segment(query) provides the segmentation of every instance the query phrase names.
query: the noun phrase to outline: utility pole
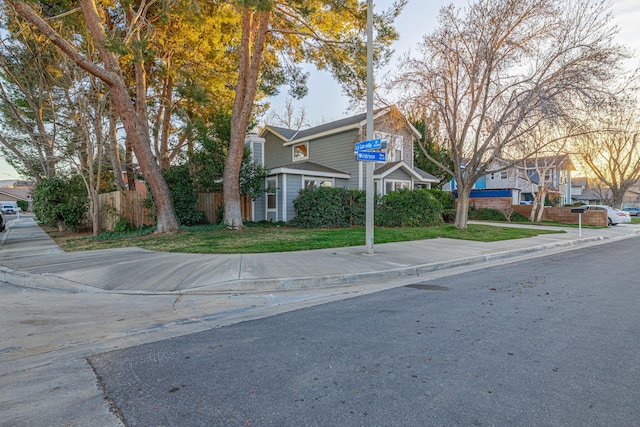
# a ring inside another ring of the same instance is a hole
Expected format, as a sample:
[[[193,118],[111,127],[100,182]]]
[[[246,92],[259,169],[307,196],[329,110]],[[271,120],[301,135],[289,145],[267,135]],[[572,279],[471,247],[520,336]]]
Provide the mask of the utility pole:
[[[367,90],[366,139],[371,141],[374,137],[373,98],[373,0],[367,0],[367,26],[366,30],[367,40],[367,74],[366,78]],[[373,225],[374,221],[374,181],[373,177],[374,171],[374,163],[369,160],[366,164],[366,216],[365,220],[366,232],[366,254],[374,254],[374,229]]]

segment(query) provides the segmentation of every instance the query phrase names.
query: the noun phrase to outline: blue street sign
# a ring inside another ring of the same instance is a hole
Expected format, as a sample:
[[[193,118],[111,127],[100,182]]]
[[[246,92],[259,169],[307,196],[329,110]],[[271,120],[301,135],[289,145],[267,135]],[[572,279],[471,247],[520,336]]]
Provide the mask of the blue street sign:
[[[386,162],[386,152],[377,152],[357,151],[356,154],[356,159],[359,161],[365,161],[382,162],[382,163]]]
[[[355,151],[357,152],[364,151],[368,151],[376,149],[381,149],[382,147],[382,140],[380,139],[372,139],[374,140],[370,140],[356,143],[355,146]]]

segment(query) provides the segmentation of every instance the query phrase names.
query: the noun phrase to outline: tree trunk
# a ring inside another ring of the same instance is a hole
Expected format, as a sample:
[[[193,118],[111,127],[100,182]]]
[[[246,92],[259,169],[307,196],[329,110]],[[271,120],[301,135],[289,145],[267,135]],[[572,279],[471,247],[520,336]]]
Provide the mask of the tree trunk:
[[[100,211],[99,196],[97,191],[93,187],[89,191],[89,200],[90,214],[92,222],[92,235],[97,236],[100,230],[99,225],[100,227]]]
[[[131,191],[136,191],[136,182],[135,171],[133,165],[133,148],[130,137],[126,136],[125,139],[125,167],[127,178],[126,187]]]
[[[114,100],[114,104],[119,112],[129,139],[150,189],[155,204],[157,215],[157,233],[172,233],[177,231],[179,227],[174,211],[169,188],[163,176],[160,168],[153,157],[150,145],[151,141],[148,133],[139,121],[125,87],[111,87]]]
[[[468,217],[469,204],[470,196],[471,189],[462,188],[458,187],[458,203],[456,209],[456,218],[454,224],[456,228],[465,230],[467,229]]]
[[[165,95],[163,98],[163,107],[164,113],[161,121],[160,150],[159,156],[160,158],[160,165],[163,170],[169,170],[171,163],[171,157],[169,151],[169,136],[171,129],[171,123],[172,105],[173,101],[172,97],[173,93],[173,79],[170,75],[165,81]]]
[[[124,182],[122,165],[120,161],[120,156],[117,138],[117,120],[113,111],[109,111],[109,139],[108,143],[110,160],[113,171],[115,186],[120,191],[124,191],[126,187]]]
[[[539,189],[540,197],[539,204],[537,212],[536,220],[539,224],[542,220],[543,215],[545,206],[546,196],[546,191],[540,190]]]
[[[259,11],[254,13],[250,7],[244,7],[242,22],[242,37],[240,51],[240,64],[236,94],[232,111],[230,144],[224,169],[223,178],[224,222],[231,229],[242,229],[243,225],[241,210],[239,181],[246,134],[254,103],[258,77],[269,25],[270,11]],[[252,33],[256,33],[253,39]]]

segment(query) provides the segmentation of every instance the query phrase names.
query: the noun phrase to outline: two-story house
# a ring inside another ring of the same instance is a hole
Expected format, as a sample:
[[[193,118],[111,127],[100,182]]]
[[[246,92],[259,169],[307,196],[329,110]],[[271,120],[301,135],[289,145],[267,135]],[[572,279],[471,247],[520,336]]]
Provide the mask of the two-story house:
[[[471,199],[500,199],[501,205],[504,200],[511,199],[511,204],[528,203],[534,200],[534,196],[539,190],[540,185],[544,185],[547,193],[547,197],[558,198],[561,204],[568,203],[571,199],[571,172],[574,167],[568,155],[536,157],[528,159],[514,166],[504,168],[510,163],[500,159],[494,160],[488,169],[487,174],[478,179],[474,185],[471,195]],[[456,191],[455,180],[452,180],[443,187],[443,190]],[[482,204],[490,206],[491,202]]]
[[[254,220],[289,221],[296,215],[292,205],[300,190],[325,186],[345,187],[351,189],[365,190],[365,163],[354,158],[355,143],[366,140],[366,113],[303,130],[295,130],[267,125],[259,134],[247,137],[246,143],[250,148],[254,159],[271,170],[266,181],[267,193],[255,201],[252,209]],[[422,135],[394,107],[376,110],[374,117],[374,136],[387,141],[387,159],[385,163],[376,163],[374,174],[375,192],[380,195],[403,188],[427,187],[439,182],[437,178],[413,166],[413,146]]]

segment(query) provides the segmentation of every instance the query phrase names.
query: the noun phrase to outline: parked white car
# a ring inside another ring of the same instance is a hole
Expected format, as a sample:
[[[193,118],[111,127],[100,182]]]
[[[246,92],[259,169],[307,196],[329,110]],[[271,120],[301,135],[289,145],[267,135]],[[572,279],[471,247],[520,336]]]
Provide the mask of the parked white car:
[[[608,226],[616,225],[622,223],[630,223],[631,219],[629,213],[625,212],[603,205],[586,205],[582,207],[588,210],[607,210]]]
[[[1,209],[4,214],[15,214],[17,209],[14,205],[8,204],[3,204],[0,209]]]

